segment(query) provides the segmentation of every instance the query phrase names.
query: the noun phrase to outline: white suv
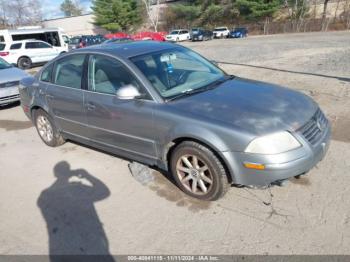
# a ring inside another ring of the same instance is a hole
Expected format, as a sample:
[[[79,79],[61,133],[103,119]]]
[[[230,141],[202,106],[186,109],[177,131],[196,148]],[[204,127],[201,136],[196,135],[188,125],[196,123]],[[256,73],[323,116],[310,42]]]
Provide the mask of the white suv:
[[[48,62],[60,54],[61,50],[57,48],[52,46],[46,42],[37,40],[24,40],[20,41],[16,41],[5,43],[4,42],[0,51],[0,57],[7,61],[8,63],[17,65],[20,69],[28,69],[32,67],[32,64]]]
[[[218,27],[213,30],[213,36],[216,38],[221,38],[228,37],[230,33],[230,30],[226,27]]]
[[[171,33],[167,35],[166,38],[167,41],[175,41],[175,42],[188,40],[190,39],[190,35],[189,30],[183,29],[177,29],[179,30],[174,30],[170,32]]]

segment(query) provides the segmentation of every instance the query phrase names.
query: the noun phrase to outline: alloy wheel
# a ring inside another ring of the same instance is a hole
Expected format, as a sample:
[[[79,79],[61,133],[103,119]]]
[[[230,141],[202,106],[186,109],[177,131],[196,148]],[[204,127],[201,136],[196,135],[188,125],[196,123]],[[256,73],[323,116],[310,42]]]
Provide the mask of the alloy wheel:
[[[178,159],[176,166],[176,172],[179,179],[182,185],[190,192],[197,195],[204,195],[208,193],[211,189],[214,181],[212,174],[207,164],[202,159],[197,156],[192,154],[187,154],[189,155],[184,155]]]
[[[37,127],[39,134],[44,141],[49,143],[50,142],[52,141],[53,137],[53,129],[50,122],[45,116],[41,115],[37,117]]]

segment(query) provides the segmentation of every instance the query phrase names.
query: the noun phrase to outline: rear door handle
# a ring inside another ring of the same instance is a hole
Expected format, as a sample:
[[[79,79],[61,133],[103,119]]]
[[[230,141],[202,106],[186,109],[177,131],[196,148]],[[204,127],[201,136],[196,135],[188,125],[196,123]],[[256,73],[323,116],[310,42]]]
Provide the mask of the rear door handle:
[[[87,110],[91,111],[95,109],[96,107],[94,104],[89,102],[89,103],[86,104],[86,106]]]

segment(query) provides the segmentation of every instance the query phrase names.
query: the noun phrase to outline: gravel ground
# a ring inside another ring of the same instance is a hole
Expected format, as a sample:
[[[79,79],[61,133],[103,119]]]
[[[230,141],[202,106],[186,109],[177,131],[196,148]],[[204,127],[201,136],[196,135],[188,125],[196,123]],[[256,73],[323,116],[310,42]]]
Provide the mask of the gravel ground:
[[[231,188],[224,198],[215,202],[199,202],[184,195],[171,183],[158,172],[152,172],[153,179],[140,181],[130,174],[127,161],[70,142],[58,148],[49,148],[42,143],[35,130],[25,117],[19,106],[10,106],[0,110],[0,198],[0,254],[44,254],[65,253],[84,254],[88,253],[125,254],[350,254],[350,171],[350,97],[350,32],[331,33],[299,34],[250,37],[246,39],[215,40],[202,43],[183,43],[211,59],[225,63],[220,64],[227,72],[240,76],[284,85],[307,93],[317,101],[333,123],[333,138],[327,157],[304,178],[292,181],[285,187],[273,187],[269,190],[258,190]]]

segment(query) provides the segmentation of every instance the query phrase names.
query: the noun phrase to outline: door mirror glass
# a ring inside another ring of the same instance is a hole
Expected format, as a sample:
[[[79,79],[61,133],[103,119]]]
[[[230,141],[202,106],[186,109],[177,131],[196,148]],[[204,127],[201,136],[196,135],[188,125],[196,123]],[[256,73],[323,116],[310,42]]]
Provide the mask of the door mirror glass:
[[[139,91],[136,87],[130,84],[119,88],[116,94],[119,99],[125,100],[129,100],[142,97],[142,96]]]

